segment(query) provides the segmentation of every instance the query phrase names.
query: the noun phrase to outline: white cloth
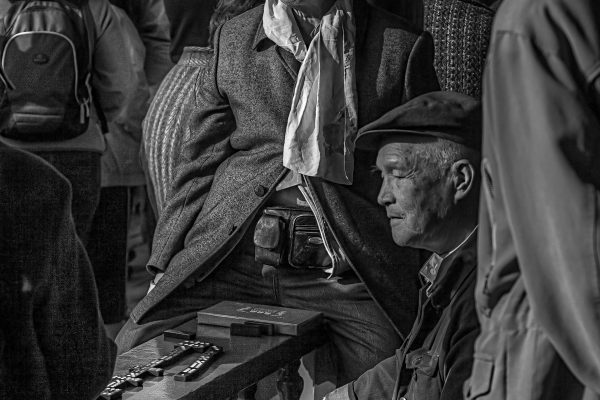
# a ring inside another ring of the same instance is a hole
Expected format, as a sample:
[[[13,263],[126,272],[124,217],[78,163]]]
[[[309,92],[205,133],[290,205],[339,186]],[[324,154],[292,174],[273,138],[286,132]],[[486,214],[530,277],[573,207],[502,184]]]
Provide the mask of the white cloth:
[[[355,77],[355,26],[351,0],[338,0],[323,17],[314,37],[307,49],[291,8],[277,0],[267,0],[264,9],[263,24],[266,35],[279,46],[289,51],[302,63],[296,84],[286,130],[283,154],[283,165],[293,171],[309,176],[317,176],[330,181],[343,184],[351,184],[353,179],[354,159],[354,141],[357,130],[357,101]]]

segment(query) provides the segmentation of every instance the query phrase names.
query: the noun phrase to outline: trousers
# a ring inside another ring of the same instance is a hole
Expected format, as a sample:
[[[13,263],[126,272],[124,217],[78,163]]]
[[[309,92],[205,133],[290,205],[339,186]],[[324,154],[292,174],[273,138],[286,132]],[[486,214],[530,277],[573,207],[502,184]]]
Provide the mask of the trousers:
[[[352,273],[328,279],[327,273],[322,270],[314,269],[273,268],[263,271],[263,265],[255,261],[251,241],[239,246],[242,250],[236,250],[207,278],[199,282],[190,282],[180,286],[136,324],[130,318],[115,339],[121,353],[195,317],[197,311],[224,300],[238,301],[319,311],[323,313],[327,332],[332,344],[333,363],[318,362],[314,378],[316,383],[328,380],[339,386],[353,380],[382,360],[392,355],[401,343],[401,339],[383,313],[372,299],[363,283]]]

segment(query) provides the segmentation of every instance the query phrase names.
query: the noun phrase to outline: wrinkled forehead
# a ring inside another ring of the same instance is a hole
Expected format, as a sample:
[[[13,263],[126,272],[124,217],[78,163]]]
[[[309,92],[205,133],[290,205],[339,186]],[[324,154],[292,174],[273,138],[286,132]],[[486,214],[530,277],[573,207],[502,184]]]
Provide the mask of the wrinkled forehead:
[[[421,154],[425,149],[433,147],[437,140],[436,138],[413,135],[392,135],[381,139],[378,151],[376,165],[379,170],[394,168],[416,168],[421,158]]]
[[[402,132],[397,133],[389,133],[381,137],[380,142],[380,148],[387,144],[392,143],[397,143],[409,145],[421,144],[421,145],[438,142],[438,138],[433,136],[427,135],[423,135],[413,134]]]

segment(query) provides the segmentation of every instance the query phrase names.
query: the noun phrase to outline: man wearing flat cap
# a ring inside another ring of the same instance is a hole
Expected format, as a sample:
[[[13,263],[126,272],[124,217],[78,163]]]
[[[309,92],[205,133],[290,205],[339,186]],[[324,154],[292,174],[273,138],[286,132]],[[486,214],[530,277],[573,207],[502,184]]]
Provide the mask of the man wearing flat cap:
[[[378,150],[376,165],[383,179],[377,202],[386,208],[394,241],[398,245],[428,250],[434,252],[419,272],[422,285],[419,295],[420,307],[417,318],[409,335],[393,357],[386,359],[351,383],[338,389],[327,396],[327,400],[350,399],[393,399],[420,400],[461,399],[463,383],[470,376],[473,358],[473,344],[480,331],[474,301],[476,265],[476,238],[478,205],[481,126],[481,113],[480,102],[469,96],[452,92],[432,92],[418,97],[392,110],[360,130],[356,144],[358,148]]]

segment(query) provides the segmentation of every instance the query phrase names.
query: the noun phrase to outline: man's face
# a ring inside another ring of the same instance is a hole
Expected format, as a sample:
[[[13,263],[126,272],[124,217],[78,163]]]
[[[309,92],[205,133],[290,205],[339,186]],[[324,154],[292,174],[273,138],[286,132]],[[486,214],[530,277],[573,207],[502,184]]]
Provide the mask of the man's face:
[[[407,246],[426,249],[432,251],[438,250],[440,241],[443,237],[441,222],[452,205],[452,200],[451,182],[446,171],[438,171],[439,167],[435,161],[431,161],[422,156],[422,149],[432,143],[392,142],[385,143],[379,150],[376,165],[382,175],[383,181],[378,197],[379,204],[385,207],[390,224],[394,241],[398,246]]]

